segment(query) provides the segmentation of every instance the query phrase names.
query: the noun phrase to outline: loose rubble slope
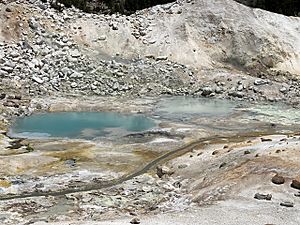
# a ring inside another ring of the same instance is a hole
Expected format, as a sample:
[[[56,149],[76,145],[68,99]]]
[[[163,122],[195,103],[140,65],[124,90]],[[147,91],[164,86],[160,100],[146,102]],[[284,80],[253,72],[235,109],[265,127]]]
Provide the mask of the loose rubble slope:
[[[115,16],[103,21],[98,19],[90,20],[80,19],[75,21],[83,27],[80,36],[84,39],[84,44],[89,46],[96,51],[109,55],[119,54],[128,58],[150,56],[158,57],[165,56],[173,61],[198,68],[215,68],[229,65],[240,68],[247,69],[252,72],[256,72],[271,68],[287,71],[298,74],[300,73],[300,37],[299,33],[300,25],[300,19],[296,17],[288,17],[258,9],[253,9],[231,0],[195,0],[188,3],[179,1],[162,6],[158,6],[138,12],[130,17],[120,16]]]

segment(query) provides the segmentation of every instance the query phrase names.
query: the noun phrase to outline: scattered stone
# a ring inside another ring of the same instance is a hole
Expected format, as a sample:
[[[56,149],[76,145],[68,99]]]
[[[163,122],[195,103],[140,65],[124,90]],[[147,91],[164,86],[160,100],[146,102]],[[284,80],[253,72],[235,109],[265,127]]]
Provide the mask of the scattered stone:
[[[0,95],[0,100],[1,100],[5,99],[6,95],[7,94],[3,93],[1,94]]]
[[[157,61],[167,60],[168,58],[168,56],[159,56],[157,57],[156,58]]]
[[[228,164],[224,162],[220,164],[222,165],[219,166],[219,168],[222,168],[226,166]]]
[[[118,30],[118,27],[116,23],[113,23],[112,26],[113,31],[114,30]]]
[[[287,93],[288,91],[288,89],[284,87],[282,87],[279,91],[282,93]]]
[[[137,218],[133,218],[130,222],[132,224],[140,224],[140,219],[136,217]]]
[[[202,91],[201,95],[204,96],[208,96],[212,94],[213,93],[213,89],[210,87],[204,87],[202,90]]]
[[[290,202],[281,202],[280,205],[286,207],[294,207],[294,203]]]
[[[271,182],[272,180],[272,184],[273,183],[278,185],[286,183],[285,182],[285,181],[284,177],[281,176],[277,174],[272,178]]]
[[[79,85],[75,82],[72,82],[70,86],[73,88],[75,88]]]
[[[155,59],[155,56],[152,54],[147,54],[149,55],[145,55],[145,58],[151,59]]]
[[[296,193],[293,195],[296,197],[300,197],[300,192]]]
[[[258,85],[264,85],[270,83],[268,81],[260,79],[258,79],[254,81],[254,85],[260,86]]]
[[[10,7],[6,7],[5,11],[8,12],[12,12],[12,9]]]
[[[149,44],[153,44],[157,41],[155,40],[149,40],[148,42]]]
[[[130,210],[129,215],[133,216],[137,216],[137,213],[133,211],[131,211]]]
[[[188,167],[188,165],[186,164],[180,164],[180,166],[179,164],[177,168],[179,169],[183,169]]]
[[[216,150],[212,152],[212,155],[216,155],[220,153],[220,151],[218,150]]]
[[[18,149],[24,146],[21,142],[24,141],[22,139],[18,139],[13,141],[11,143],[10,141],[10,146],[6,147],[9,149]]]
[[[270,138],[261,138],[261,142],[269,142],[273,140]]]
[[[39,24],[34,17],[30,17],[32,18],[29,18],[28,23],[30,28],[34,30],[37,30],[39,28]]]
[[[73,72],[70,76],[70,78],[82,78],[83,76],[81,73],[77,72]]]
[[[272,195],[270,194],[264,194],[256,193],[254,197],[255,199],[260,200],[266,200],[270,201],[272,199]]]
[[[81,54],[77,49],[72,51],[71,50],[70,55],[74,58],[78,58],[82,55]]]
[[[105,35],[101,35],[98,39],[99,41],[103,41],[106,40],[106,36]]]
[[[239,98],[243,98],[245,94],[243,92],[239,91],[233,91],[234,92],[230,92],[228,95],[230,96]]]
[[[218,87],[215,88],[215,93],[219,94],[223,93],[224,90],[222,89],[224,88]]]
[[[36,76],[34,76],[33,75],[32,80],[40,84],[43,84],[44,82],[44,80]]]
[[[291,187],[295,188],[296,189],[300,189],[300,176],[299,176],[294,179],[292,181]]]
[[[156,173],[158,176],[160,178],[165,175],[171,175],[175,172],[166,166],[157,166],[157,173]]]
[[[68,159],[64,161],[64,164],[70,167],[76,167],[76,159]]]
[[[244,153],[244,155],[250,154],[252,153],[248,150],[245,150]]]

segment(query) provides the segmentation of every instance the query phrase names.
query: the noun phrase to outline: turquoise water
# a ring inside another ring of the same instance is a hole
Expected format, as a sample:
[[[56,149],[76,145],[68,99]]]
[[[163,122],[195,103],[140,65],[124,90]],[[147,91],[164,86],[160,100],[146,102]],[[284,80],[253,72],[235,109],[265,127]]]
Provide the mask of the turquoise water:
[[[236,106],[236,103],[227,100],[223,100],[204,98],[181,97],[170,97],[172,98],[167,98],[162,100],[158,105],[159,105],[158,110],[159,111],[178,114],[199,114],[209,116],[216,116],[228,114],[232,112]]]
[[[220,117],[227,116],[234,112],[237,108],[237,104],[232,101],[204,98],[182,97],[171,97],[160,100],[155,111],[156,114],[162,116],[160,117],[165,118],[179,119],[181,120],[196,116],[199,117]]]
[[[17,119],[10,131],[10,135],[14,137],[35,138],[52,137],[75,138],[91,139],[112,134],[112,133],[117,134],[129,132],[139,132],[150,129],[156,125],[152,119],[139,115],[127,115],[111,112],[65,112],[61,113],[55,113],[37,114]]]

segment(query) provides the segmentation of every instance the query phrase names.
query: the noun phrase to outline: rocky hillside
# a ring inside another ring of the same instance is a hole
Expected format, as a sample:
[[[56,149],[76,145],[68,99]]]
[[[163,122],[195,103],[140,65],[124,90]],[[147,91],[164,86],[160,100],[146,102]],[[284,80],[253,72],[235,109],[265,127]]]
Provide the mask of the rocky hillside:
[[[171,3],[163,6],[158,6],[138,12],[130,17],[118,16],[113,16],[110,23],[96,19],[87,21],[80,18],[71,22],[71,26],[81,26],[80,36],[75,34],[73,38],[79,38],[96,52],[113,55],[117,53],[126,58],[147,57],[156,57],[162,55],[173,61],[199,68],[213,68],[230,66],[241,69],[245,69],[251,73],[260,73],[270,69],[275,70],[288,71],[296,74],[300,74],[300,38],[299,31],[300,27],[299,18],[285,16],[247,7],[232,0],[194,0],[196,1]],[[101,40],[105,35],[105,40]]]
[[[139,11],[129,16],[118,14],[89,14],[73,8],[52,9],[50,2],[36,1],[20,1],[0,3],[0,62],[1,92],[14,91],[31,96],[71,94],[80,95],[128,95],[132,96],[147,95],[195,95],[244,98],[249,100],[266,99],[297,99],[299,91],[300,58],[300,18],[286,16],[248,7],[231,0],[209,0],[179,1],[163,5],[159,5]],[[254,89],[253,84],[266,86],[265,91]],[[254,81],[258,77],[266,79]],[[241,80],[247,80],[247,85]],[[293,75],[294,80],[288,79]]]

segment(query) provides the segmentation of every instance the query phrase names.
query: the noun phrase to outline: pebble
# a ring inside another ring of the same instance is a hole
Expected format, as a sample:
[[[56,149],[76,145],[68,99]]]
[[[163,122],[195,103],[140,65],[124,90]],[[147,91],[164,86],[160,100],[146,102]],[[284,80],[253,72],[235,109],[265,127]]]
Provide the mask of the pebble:
[[[166,60],[168,59],[168,56],[160,56],[156,57],[156,59],[157,61]]]
[[[132,224],[140,224],[140,219],[136,217],[137,218],[133,218],[130,222]]]
[[[36,76],[34,76],[33,75],[32,80],[38,83],[39,84],[43,84],[44,83],[43,79],[40,78]]]
[[[294,203],[290,202],[281,202],[280,205],[286,207],[294,207]]]
[[[272,199],[272,195],[270,194],[264,194],[256,193],[254,197],[255,199],[262,200],[268,200],[268,201]]]
[[[261,142],[269,142],[273,140],[270,138],[261,138]]]
[[[220,153],[220,151],[218,150],[216,150],[212,152],[212,155],[216,155]]]
[[[269,83],[267,80],[257,79],[254,81],[254,85],[260,86],[258,85],[264,85]]]
[[[72,50],[70,53],[70,55],[74,58],[79,58],[81,56],[81,52],[80,54],[79,50]]]
[[[224,162],[220,164],[219,168],[222,168],[226,166],[228,164]]]
[[[248,150],[245,150],[244,153],[244,155],[250,154],[252,153]]]
[[[73,88],[75,88],[79,85],[75,82],[72,82],[70,86]]]
[[[106,40],[106,36],[105,35],[101,35],[98,39],[99,41],[103,41]]]

